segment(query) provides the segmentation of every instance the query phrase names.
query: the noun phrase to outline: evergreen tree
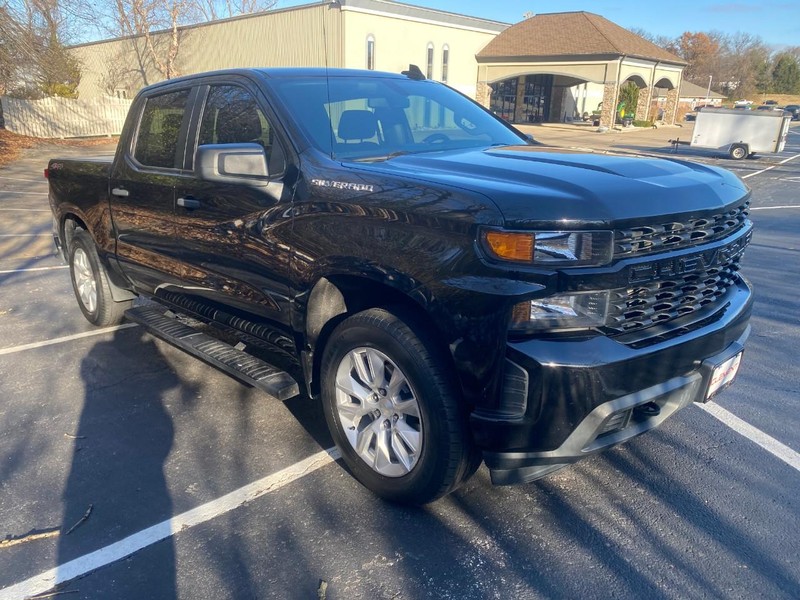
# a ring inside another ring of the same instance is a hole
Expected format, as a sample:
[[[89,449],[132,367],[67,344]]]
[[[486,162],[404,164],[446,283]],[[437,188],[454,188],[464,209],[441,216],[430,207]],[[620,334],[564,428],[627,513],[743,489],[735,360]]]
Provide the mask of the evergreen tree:
[[[792,54],[784,52],[776,56],[772,73],[772,83],[773,91],[777,93],[790,94],[795,94],[800,93],[800,66],[797,59]]]

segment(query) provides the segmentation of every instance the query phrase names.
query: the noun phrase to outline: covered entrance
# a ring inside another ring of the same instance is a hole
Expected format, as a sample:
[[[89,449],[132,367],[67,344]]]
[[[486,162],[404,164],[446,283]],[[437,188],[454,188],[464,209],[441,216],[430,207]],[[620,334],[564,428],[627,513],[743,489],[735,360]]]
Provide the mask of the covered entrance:
[[[511,78],[494,83],[490,85],[491,89],[490,109],[502,118],[511,122],[524,123],[536,123],[547,122],[550,117],[550,110],[554,79],[552,75],[528,75],[523,77]]]
[[[635,85],[637,89],[635,106],[626,106],[624,114],[638,121],[651,121],[659,117],[666,123],[674,124],[677,106],[677,90],[680,86],[684,61],[650,42],[596,14],[584,12],[569,12],[536,15],[503,31],[477,54],[478,74],[476,99],[506,121],[521,124],[590,120],[611,128],[619,119],[620,92],[624,84]],[[676,98],[659,112],[651,109],[655,86],[668,89]],[[632,104],[630,89],[624,94],[628,104]]]

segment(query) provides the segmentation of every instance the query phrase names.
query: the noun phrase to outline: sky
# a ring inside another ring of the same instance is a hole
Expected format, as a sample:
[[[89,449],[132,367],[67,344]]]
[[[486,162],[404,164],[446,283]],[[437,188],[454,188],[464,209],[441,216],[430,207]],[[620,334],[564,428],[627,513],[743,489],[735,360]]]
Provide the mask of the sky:
[[[598,14],[625,28],[640,28],[653,34],[674,38],[686,31],[706,31],[715,30],[728,34],[742,31],[757,35],[776,50],[788,46],[800,46],[800,1],[787,2],[770,0],[733,2],[723,2],[716,0],[627,1],[613,0],[587,0],[581,1],[559,0],[504,0],[493,2],[489,0],[401,0],[405,3],[515,24],[527,13],[546,13],[570,11],[586,11]],[[314,0],[278,0],[277,9],[308,3]]]

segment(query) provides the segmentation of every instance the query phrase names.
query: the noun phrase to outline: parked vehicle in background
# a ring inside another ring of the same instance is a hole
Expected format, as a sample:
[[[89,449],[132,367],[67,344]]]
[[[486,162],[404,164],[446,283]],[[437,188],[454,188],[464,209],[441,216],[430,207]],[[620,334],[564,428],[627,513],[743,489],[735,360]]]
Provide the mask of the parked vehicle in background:
[[[778,104],[778,102],[774,100],[767,100],[763,103],[766,105],[768,105],[773,106]]]
[[[787,111],[791,116],[792,120],[800,120],[800,105],[792,104],[793,105],[788,105],[784,107],[784,111]]]
[[[327,425],[351,473],[374,493],[399,502],[425,503],[456,489],[485,461],[495,484],[526,483],[650,430],[694,401],[705,403],[733,381],[750,331],[751,289],[739,272],[740,259],[752,236],[747,185],[727,170],[683,161],[585,154],[530,145],[525,136],[468,98],[411,68],[405,75],[329,69],[242,69],[182,77],[144,88],[133,103],[113,161],[53,159],[47,169],[56,243],[68,264],[79,308],[91,323],[105,327],[129,317],[167,341],[281,400],[301,393],[322,404]],[[226,343],[176,313],[222,328],[239,343]],[[131,305],[138,295],[154,303]]]
[[[727,152],[731,158],[738,160],[758,154],[781,152],[785,146],[790,118],[784,115],[782,110],[773,110],[771,106],[767,111],[744,112],[735,110],[720,109],[715,111],[704,111],[698,114],[689,144],[693,147],[720,150]],[[672,141],[677,146],[688,142]]]

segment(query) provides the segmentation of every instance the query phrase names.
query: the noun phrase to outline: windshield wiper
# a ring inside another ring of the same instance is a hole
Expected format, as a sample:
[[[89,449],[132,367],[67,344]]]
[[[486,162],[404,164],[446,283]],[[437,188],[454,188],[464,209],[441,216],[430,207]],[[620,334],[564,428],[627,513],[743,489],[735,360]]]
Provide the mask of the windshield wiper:
[[[399,156],[406,155],[412,153],[408,151],[396,151],[385,155],[356,158],[351,159],[355,162],[380,162],[388,160]]]

